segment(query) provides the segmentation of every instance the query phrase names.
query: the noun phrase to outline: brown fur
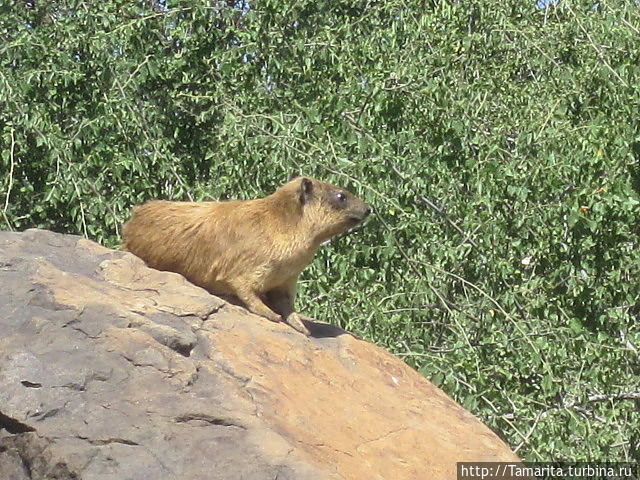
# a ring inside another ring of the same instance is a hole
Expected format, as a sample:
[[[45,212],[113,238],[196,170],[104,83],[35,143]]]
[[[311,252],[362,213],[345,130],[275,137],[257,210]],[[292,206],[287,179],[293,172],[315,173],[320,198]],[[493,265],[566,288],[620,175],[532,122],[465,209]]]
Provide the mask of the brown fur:
[[[361,222],[370,212],[369,206],[347,191],[314,179],[300,177],[291,180],[268,197],[247,201],[209,202],[186,202],[152,201],[134,208],[132,217],[123,227],[124,248],[144,260],[150,267],[180,273],[193,283],[204,288],[213,294],[229,294],[237,296],[250,311],[274,321],[283,318],[298,331],[309,333],[294,310],[297,279],[300,273],[312,260],[321,243]]]

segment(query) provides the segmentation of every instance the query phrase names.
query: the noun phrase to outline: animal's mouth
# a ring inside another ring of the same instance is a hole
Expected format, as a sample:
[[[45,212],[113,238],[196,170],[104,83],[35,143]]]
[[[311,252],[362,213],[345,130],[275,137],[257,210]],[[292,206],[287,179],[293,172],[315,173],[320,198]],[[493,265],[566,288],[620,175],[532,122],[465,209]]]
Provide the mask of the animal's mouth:
[[[365,213],[359,216],[353,215],[347,218],[350,226],[340,237],[343,237],[359,231],[363,229],[366,223],[365,221],[369,214],[369,212],[365,212]]]
[[[353,227],[349,228],[342,236],[351,235],[349,234],[355,233],[363,229],[364,227],[364,223],[359,223]]]
[[[368,215],[364,215],[359,217],[355,216],[351,216],[347,217],[347,225],[351,226],[340,233],[331,239],[326,240],[321,244],[327,244],[331,241],[340,239],[357,232],[363,229],[365,223],[364,221],[367,216]]]

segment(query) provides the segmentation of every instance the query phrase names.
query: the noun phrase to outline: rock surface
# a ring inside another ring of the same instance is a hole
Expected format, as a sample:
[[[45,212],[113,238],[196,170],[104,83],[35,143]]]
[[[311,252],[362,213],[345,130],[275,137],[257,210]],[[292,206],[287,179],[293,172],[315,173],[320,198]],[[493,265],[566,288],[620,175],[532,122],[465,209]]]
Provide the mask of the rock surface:
[[[213,479],[385,479],[390,480],[455,478],[456,461],[517,461],[517,457],[485,426],[403,362],[379,348],[326,324],[309,324],[313,337],[304,337],[286,325],[272,323],[213,296],[178,275],[152,270],[131,254],[113,251],[78,237],[30,229],[23,233],[0,232],[0,472],[2,480],[49,479],[111,479],[116,480]]]

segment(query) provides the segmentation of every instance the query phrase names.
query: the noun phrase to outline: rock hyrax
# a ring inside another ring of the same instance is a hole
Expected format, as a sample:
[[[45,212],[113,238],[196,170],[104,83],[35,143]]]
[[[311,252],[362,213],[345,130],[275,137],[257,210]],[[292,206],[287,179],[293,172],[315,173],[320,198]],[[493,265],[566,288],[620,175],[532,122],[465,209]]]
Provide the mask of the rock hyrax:
[[[298,177],[285,184],[267,197],[248,201],[192,202],[151,201],[133,209],[132,217],[123,227],[123,248],[143,259],[152,268],[180,273],[190,281],[214,294],[236,295],[250,311],[274,321],[284,320],[296,330],[309,334],[294,307],[297,280],[300,273],[312,260],[320,244],[334,236],[347,231],[364,220],[372,210],[368,205],[344,189],[310,178]]]

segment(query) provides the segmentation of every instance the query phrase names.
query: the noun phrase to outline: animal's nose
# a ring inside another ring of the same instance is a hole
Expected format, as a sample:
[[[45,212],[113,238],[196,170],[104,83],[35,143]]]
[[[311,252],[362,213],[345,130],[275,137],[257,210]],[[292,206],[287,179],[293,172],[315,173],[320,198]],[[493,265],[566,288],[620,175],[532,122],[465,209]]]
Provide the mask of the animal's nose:
[[[367,206],[364,213],[365,217],[371,215],[369,214],[373,213],[373,211],[371,207],[369,206]]]

